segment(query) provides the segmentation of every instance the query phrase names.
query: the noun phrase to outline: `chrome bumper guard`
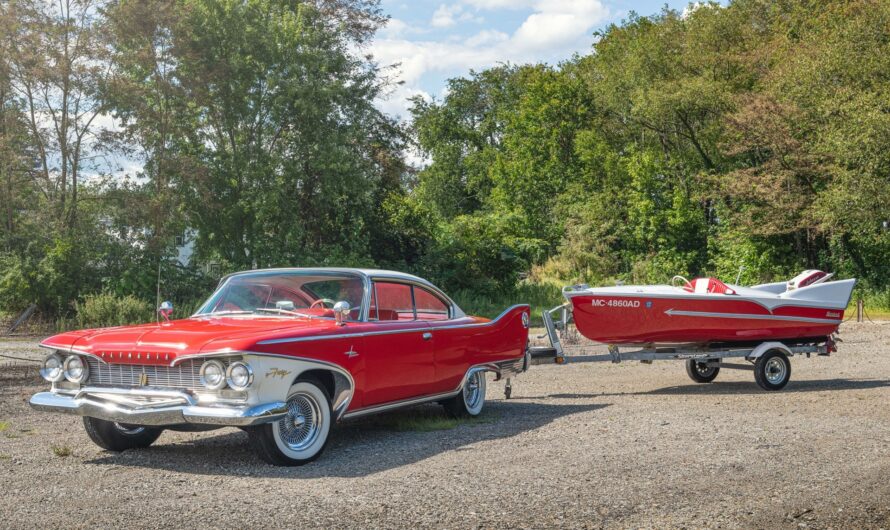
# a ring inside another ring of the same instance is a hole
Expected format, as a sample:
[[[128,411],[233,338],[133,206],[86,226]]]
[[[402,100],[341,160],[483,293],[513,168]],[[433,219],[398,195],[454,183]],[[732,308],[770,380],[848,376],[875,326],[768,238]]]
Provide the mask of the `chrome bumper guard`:
[[[156,389],[133,389],[86,387],[74,393],[40,392],[32,396],[29,403],[36,410],[66,413],[128,424],[160,426],[192,423],[211,425],[244,427],[277,421],[286,415],[286,402],[275,402],[257,405],[242,405],[218,403],[200,404],[194,395],[187,392]]]

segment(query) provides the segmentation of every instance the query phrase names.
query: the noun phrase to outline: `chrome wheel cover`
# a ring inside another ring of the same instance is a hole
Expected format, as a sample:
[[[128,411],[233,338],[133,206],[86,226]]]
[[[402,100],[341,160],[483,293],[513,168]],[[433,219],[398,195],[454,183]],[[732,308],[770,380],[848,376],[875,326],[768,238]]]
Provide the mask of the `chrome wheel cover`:
[[[481,386],[480,378],[484,377],[484,373],[480,371],[477,371],[472,373],[468,376],[464,386],[463,392],[464,400],[466,407],[471,410],[476,408],[479,404],[480,400],[485,398]]]
[[[787,366],[784,360],[779,357],[773,357],[767,361],[765,368],[765,376],[768,382],[772,384],[779,384],[785,379],[787,371]]]
[[[281,441],[292,451],[299,452],[311,447],[318,437],[324,422],[321,407],[313,395],[305,392],[294,393],[287,401],[287,415],[278,422],[278,431]]]

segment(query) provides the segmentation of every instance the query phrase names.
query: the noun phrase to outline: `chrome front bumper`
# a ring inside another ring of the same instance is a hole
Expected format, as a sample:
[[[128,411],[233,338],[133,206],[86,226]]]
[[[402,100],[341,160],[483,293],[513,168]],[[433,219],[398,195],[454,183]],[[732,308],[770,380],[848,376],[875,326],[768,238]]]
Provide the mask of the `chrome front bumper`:
[[[223,403],[201,404],[192,393],[180,391],[153,389],[131,389],[87,387],[73,393],[41,392],[33,395],[29,403],[36,410],[74,414],[127,424],[160,426],[192,423],[211,425],[244,427],[277,421],[286,415],[286,402],[276,402],[254,405],[243,405]]]

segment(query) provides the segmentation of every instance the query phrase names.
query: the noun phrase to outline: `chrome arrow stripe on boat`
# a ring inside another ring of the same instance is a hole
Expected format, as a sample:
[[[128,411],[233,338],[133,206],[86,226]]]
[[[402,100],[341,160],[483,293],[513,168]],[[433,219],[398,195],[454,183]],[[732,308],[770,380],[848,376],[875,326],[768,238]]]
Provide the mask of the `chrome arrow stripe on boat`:
[[[694,317],[717,318],[745,319],[764,320],[775,320],[804,322],[821,323],[841,323],[841,319],[832,319],[776,315],[764,315],[752,314],[730,313],[690,311],[669,309],[664,313],[670,316],[685,316]]]

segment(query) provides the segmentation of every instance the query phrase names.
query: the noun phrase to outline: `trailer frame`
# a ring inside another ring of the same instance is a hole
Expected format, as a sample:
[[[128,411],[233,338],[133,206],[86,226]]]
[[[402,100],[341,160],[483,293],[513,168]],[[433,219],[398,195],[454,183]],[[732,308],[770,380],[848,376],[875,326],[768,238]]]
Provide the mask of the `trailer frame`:
[[[592,355],[567,355],[561,339],[568,331],[572,316],[571,305],[566,303],[552,309],[543,311],[542,316],[550,347],[530,347],[531,364],[568,364],[584,362],[609,362],[638,361],[649,364],[657,360],[681,360],[686,361],[688,375],[699,384],[713,381],[720,369],[731,369],[754,370],[756,382],[764,389],[773,391],[782,389],[790,379],[791,369],[789,358],[798,355],[809,357],[813,354],[827,356],[836,350],[835,337],[831,336],[788,340],[755,341],[734,343],[688,344],[650,344],[642,345],[614,344],[606,345],[609,353]],[[726,363],[724,359],[735,359],[747,361],[747,363]]]

